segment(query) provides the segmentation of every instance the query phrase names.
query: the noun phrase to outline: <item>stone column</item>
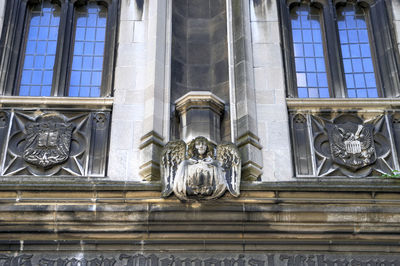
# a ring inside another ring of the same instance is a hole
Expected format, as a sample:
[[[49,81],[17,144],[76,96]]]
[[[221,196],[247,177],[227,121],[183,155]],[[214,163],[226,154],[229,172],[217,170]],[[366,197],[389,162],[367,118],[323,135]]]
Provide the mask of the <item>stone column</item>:
[[[176,107],[180,120],[180,138],[187,142],[187,143],[198,136],[204,136],[216,144],[220,142],[221,138],[221,122],[224,111],[225,102],[210,92],[204,91],[191,91],[175,101]]]

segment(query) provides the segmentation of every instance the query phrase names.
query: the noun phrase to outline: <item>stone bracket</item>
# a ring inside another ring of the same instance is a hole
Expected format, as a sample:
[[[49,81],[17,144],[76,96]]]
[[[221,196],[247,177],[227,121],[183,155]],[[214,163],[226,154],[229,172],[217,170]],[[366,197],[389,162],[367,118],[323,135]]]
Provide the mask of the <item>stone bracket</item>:
[[[139,173],[143,180],[148,181],[160,181],[160,166],[159,162],[160,160],[161,150],[164,145],[162,137],[155,132],[151,131],[143,136],[141,139],[141,143],[139,147],[141,154],[141,164]]]
[[[242,181],[257,181],[260,177],[262,173],[262,147],[259,143],[259,138],[250,132],[246,133],[237,139],[237,146],[241,155],[242,161]]]

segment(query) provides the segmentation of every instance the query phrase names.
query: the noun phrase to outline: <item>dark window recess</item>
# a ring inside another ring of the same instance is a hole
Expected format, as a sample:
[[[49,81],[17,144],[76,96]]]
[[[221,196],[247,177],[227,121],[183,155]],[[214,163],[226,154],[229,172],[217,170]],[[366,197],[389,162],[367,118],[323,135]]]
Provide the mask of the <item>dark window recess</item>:
[[[283,39],[288,97],[313,98],[333,97],[340,98],[348,97],[353,98],[398,97],[400,88],[398,64],[398,56],[388,16],[387,5],[391,4],[386,0],[373,0],[356,3],[352,1],[345,2],[341,1],[336,5],[330,1],[305,1],[300,4],[294,1],[280,0],[280,10]]]
[[[82,0],[78,1],[22,0],[16,0],[6,2],[6,12],[0,46],[1,55],[0,68],[0,83],[2,95],[41,96],[57,96],[104,97],[111,95],[114,61],[114,57],[117,23],[118,0]]]

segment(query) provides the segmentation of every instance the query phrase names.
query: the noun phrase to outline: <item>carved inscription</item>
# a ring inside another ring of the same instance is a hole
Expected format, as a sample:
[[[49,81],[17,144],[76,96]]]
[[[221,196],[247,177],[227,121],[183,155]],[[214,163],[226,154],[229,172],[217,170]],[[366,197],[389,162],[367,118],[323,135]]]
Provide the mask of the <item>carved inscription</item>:
[[[400,265],[400,255],[357,255],[331,254],[327,255],[321,254],[279,254],[275,253],[269,254],[254,254],[233,256],[217,254],[216,255],[204,254],[204,257],[198,254],[192,256],[186,255],[162,254],[163,255],[155,254],[100,254],[84,254],[80,253],[77,255],[52,255],[46,252],[46,255],[38,254],[19,254],[15,255],[5,254],[0,254],[0,266],[30,266],[34,265],[45,266],[356,266],[360,265],[371,266],[395,266]]]

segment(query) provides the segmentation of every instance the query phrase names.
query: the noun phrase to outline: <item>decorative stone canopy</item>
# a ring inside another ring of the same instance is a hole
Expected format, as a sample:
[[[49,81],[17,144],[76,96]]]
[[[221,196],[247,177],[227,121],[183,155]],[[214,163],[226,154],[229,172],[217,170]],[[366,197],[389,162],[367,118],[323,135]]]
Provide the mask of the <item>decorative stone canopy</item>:
[[[224,113],[225,103],[224,101],[212,93],[205,91],[191,91],[175,101],[176,107],[180,120],[180,138],[187,142],[193,139],[197,136],[203,136],[215,143],[219,143],[221,138],[220,134],[221,130],[221,124],[220,122]]]

